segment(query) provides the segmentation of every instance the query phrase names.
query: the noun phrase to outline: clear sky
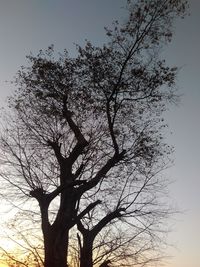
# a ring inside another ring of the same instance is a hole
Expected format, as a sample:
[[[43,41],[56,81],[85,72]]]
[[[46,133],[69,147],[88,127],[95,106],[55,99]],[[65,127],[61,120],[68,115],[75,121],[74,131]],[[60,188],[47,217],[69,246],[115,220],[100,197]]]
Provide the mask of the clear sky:
[[[169,142],[175,146],[175,152],[174,154],[175,162],[174,166],[166,173],[174,182],[170,187],[170,194],[179,208],[185,212],[180,215],[173,221],[174,227],[174,232],[169,235],[169,242],[175,244],[176,248],[168,250],[174,256],[166,262],[165,267],[200,267],[200,176],[200,90],[199,86],[200,82],[200,0],[189,0],[191,8],[191,15],[185,19],[177,22],[175,31],[174,40],[170,46],[165,49],[164,53],[167,60],[170,64],[181,66],[181,68],[177,82],[181,94],[183,94],[181,106],[172,108],[166,116],[173,134],[168,137]],[[83,44],[85,39],[89,39],[96,44],[101,44],[104,40],[105,36],[103,27],[110,25],[113,19],[121,18],[123,14],[122,7],[126,0],[0,0],[0,103],[3,104],[6,97],[12,89],[6,80],[11,80],[21,65],[26,63],[25,57],[31,50],[34,54],[40,49],[46,48],[53,43],[57,51],[62,51],[65,47],[72,53],[74,53],[74,43]]]

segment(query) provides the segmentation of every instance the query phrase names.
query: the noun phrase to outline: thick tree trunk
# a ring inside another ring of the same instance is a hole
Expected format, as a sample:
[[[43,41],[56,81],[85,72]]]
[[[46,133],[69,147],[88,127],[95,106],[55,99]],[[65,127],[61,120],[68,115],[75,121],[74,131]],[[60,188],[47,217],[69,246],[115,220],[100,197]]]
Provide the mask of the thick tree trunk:
[[[47,267],[67,267],[67,262],[68,242],[68,232],[64,234],[63,235],[63,231],[59,230],[55,231],[49,231],[48,236],[46,236],[44,237],[45,241],[44,240],[45,250],[45,257],[44,266]]]
[[[76,217],[75,209],[76,199],[71,188],[65,191],[65,194],[61,194],[61,200],[60,207],[55,220],[51,225],[49,222],[48,213],[48,209],[51,199],[51,195],[45,195],[42,190],[36,190],[32,192],[32,196],[36,197],[39,203],[41,212],[42,228],[43,235],[44,241],[44,251],[45,255],[44,264],[45,267],[67,267],[67,260],[69,237],[69,232],[70,228],[74,225],[74,217]]]

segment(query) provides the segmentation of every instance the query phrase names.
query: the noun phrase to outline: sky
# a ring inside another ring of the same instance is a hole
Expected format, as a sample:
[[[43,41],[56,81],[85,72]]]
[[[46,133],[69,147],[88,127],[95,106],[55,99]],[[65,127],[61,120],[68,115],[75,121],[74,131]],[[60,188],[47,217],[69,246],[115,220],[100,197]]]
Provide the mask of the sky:
[[[175,161],[173,167],[167,170],[166,174],[173,182],[169,187],[169,193],[174,202],[182,212],[172,221],[173,227],[173,232],[168,235],[168,241],[175,246],[169,249],[170,258],[165,261],[165,267],[200,267],[200,232],[199,228],[200,222],[200,108],[200,54],[199,50],[200,46],[200,0],[189,0],[191,15],[184,19],[176,22],[175,32],[173,42],[162,52],[169,64],[181,66],[177,81],[177,85],[182,96],[181,104],[177,107],[173,107],[167,112],[166,117],[172,134],[167,136],[168,142],[176,148],[173,156]],[[0,0],[0,104],[3,105],[6,97],[10,94],[13,89],[8,81],[12,80],[20,66],[26,64],[26,57],[30,52],[37,53],[39,49],[46,49],[49,45],[54,44],[57,51],[62,51],[66,48],[71,54],[75,53],[75,43],[84,44],[85,39],[91,40],[95,44],[100,44],[105,41],[105,37],[104,26],[109,26],[114,19],[119,19],[123,17],[123,11],[122,7],[126,0],[4,0]]]

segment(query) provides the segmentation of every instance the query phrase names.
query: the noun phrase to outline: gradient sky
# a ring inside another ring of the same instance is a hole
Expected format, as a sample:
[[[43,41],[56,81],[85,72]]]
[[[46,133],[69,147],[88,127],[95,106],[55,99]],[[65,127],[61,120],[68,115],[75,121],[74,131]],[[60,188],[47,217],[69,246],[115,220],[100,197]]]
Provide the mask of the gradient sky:
[[[165,267],[200,267],[200,176],[200,87],[199,89],[200,80],[200,0],[189,0],[191,8],[191,15],[185,19],[177,22],[173,42],[163,52],[168,62],[173,65],[182,66],[177,81],[180,93],[183,94],[182,98],[182,102],[179,107],[173,107],[166,115],[172,133],[168,138],[169,143],[175,146],[175,151],[174,155],[175,163],[173,167],[165,174],[175,182],[170,187],[170,195],[174,200],[177,205],[184,213],[177,216],[173,222],[174,230],[169,236],[169,242],[175,245],[177,248],[169,249],[169,253],[174,256],[165,263]],[[75,52],[74,43],[83,44],[85,39],[88,39],[97,45],[102,43],[105,39],[104,31],[103,27],[110,25],[113,19],[123,18],[123,11],[121,7],[127,1],[123,0],[0,0],[0,104],[4,103],[6,97],[13,89],[5,80],[11,80],[21,65],[26,64],[26,60],[25,56],[31,52],[37,53],[39,49],[45,49],[51,44],[55,44],[55,49],[62,52],[65,47],[73,54]]]

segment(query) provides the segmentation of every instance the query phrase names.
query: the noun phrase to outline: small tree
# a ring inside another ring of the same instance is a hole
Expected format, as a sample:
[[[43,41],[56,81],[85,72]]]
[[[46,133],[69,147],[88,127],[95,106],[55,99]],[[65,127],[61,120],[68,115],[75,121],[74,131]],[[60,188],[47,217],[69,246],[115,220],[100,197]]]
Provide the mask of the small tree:
[[[166,66],[165,61],[159,58],[159,50],[161,46],[169,42],[172,36],[172,23],[177,16],[185,16],[186,2],[179,0],[153,0],[129,1],[127,3],[128,19],[124,24],[114,23],[113,29],[105,29],[109,40],[103,47],[95,47],[88,41],[84,48],[77,46],[77,58],[70,58],[66,50],[60,58],[54,58],[53,46],[46,51],[40,51],[37,56],[28,56],[30,66],[21,68],[16,78],[16,93],[9,99],[10,116],[7,120],[1,139],[1,155],[3,165],[1,175],[8,183],[13,193],[30,200],[35,199],[40,207],[34,211],[41,213],[41,225],[44,241],[45,267],[66,267],[69,239],[69,231],[77,224],[80,230],[81,220],[95,208],[99,208],[99,219],[110,212],[120,211],[120,217],[127,216],[137,219],[137,212],[143,215],[143,224],[155,221],[157,197],[157,174],[166,164],[166,160],[171,151],[162,139],[162,130],[165,126],[161,115],[166,109],[169,103],[177,100],[174,85],[177,69]],[[54,200],[57,204],[57,209],[53,219],[50,213],[50,205]],[[103,207],[107,207],[106,214],[101,212]],[[147,230],[153,232],[153,227]]]
[[[121,266],[129,260],[134,258],[134,262],[142,265],[147,261],[152,261],[152,259],[157,260],[157,254],[155,257],[156,243],[158,249],[159,243],[156,228],[160,225],[161,221],[169,215],[169,211],[158,203],[156,197],[158,190],[161,190],[162,184],[157,175],[152,175],[152,171],[144,177],[141,172],[137,177],[135,169],[134,173],[126,172],[126,168],[123,168],[124,182],[122,187],[112,188],[111,196],[105,196],[105,192],[101,192],[101,187],[97,195],[101,194],[103,200],[101,205],[94,208],[88,215],[83,217],[76,225],[81,235],[77,234],[80,252],[80,266],[92,266],[98,262],[103,260],[107,261],[108,259],[117,266]]]

